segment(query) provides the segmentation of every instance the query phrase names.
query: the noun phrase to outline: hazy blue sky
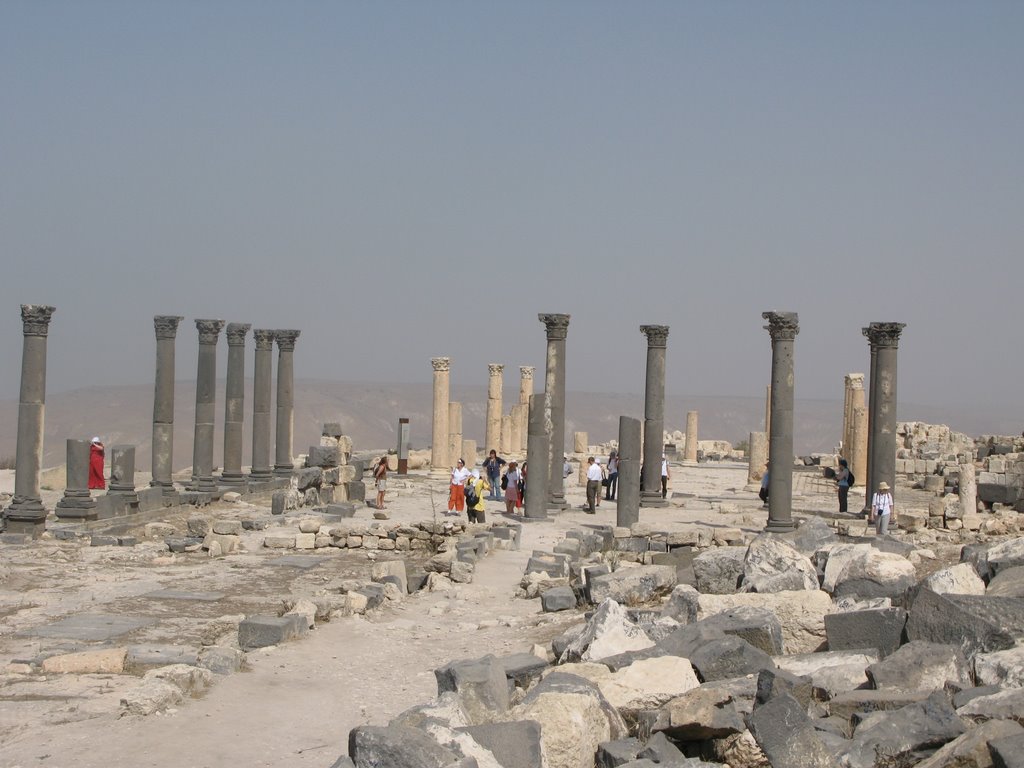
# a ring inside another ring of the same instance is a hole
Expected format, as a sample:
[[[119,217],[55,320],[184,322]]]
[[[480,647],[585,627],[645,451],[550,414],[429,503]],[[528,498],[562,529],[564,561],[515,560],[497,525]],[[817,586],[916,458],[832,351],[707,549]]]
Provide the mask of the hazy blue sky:
[[[842,398],[842,374],[868,368],[868,347],[859,330],[871,320],[907,322],[900,351],[899,399],[933,404],[985,402],[1018,417],[1024,368],[1020,342],[1024,283],[1024,2],[642,2],[27,2],[0,1],[0,355],[0,397],[17,398],[21,345],[20,302],[56,304],[49,349],[50,391],[153,379],[154,313],[185,315],[178,345],[178,378],[195,376],[195,316],[303,329],[295,357],[297,377],[428,382],[431,356],[451,355],[453,384],[485,384],[487,362],[505,362],[507,392],[517,388],[518,364],[544,365],[545,339],[537,312],[571,312],[567,354],[569,390],[642,392],[646,323],[670,324],[667,389],[673,394],[761,395],[769,378],[770,344],[760,313],[770,309],[799,311],[796,397]]]

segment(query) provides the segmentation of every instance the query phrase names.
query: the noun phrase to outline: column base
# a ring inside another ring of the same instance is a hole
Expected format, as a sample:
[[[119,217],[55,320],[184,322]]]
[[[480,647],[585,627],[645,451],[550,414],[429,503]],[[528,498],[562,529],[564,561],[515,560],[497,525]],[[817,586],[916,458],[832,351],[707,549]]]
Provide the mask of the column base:
[[[55,507],[55,514],[58,519],[65,520],[85,521],[98,519],[97,501],[86,492],[86,496],[71,496],[67,495],[59,501]]]
[[[15,496],[11,504],[3,513],[4,532],[12,534],[25,534],[37,539],[47,529],[45,524],[47,512],[40,499],[21,497]]]
[[[429,472],[429,477],[432,479],[450,479],[451,474],[448,470],[439,468],[435,469],[432,468]]]
[[[204,493],[212,493],[218,491],[218,486],[213,477],[207,477],[193,478],[192,482],[186,485],[186,489],[189,491]]]
[[[294,465],[290,464],[286,465],[274,465],[273,474],[278,477],[290,477],[295,469]]]
[[[274,474],[271,468],[268,467],[251,470],[248,476],[248,482],[260,483],[269,481],[274,478]]]
[[[240,472],[236,473],[222,473],[219,479],[219,483],[222,485],[231,486],[236,486],[245,485],[247,481],[247,477]]]
[[[661,498],[660,491],[656,494],[646,495],[642,492],[639,503],[641,507],[656,508],[669,506],[666,498]]]
[[[772,533],[789,533],[797,528],[796,524],[791,520],[783,521],[777,521],[769,520],[764,530],[765,532]]]
[[[569,508],[569,505],[564,496],[564,494],[553,494],[548,498],[547,507],[548,511],[563,511]]]

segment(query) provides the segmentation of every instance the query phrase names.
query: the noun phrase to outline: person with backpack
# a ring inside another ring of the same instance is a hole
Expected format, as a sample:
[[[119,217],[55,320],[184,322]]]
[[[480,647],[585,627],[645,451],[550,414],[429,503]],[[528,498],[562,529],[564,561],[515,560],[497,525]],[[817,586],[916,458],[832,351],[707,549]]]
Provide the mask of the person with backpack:
[[[848,466],[848,461],[844,458],[839,459],[839,468],[836,472],[835,476],[838,486],[839,513],[847,513],[848,509],[848,495],[850,487],[853,485],[854,477]]]
[[[375,487],[377,491],[376,507],[379,511],[384,509],[384,498],[386,490],[386,479],[388,466],[387,463],[387,456],[385,455],[380,458],[373,472]]]
[[[488,486],[490,489],[489,498],[493,500],[500,500],[498,489],[501,473],[501,468],[506,464],[505,460],[497,455],[496,450],[492,449],[483,464],[487,477]]]
[[[519,486],[521,478],[516,461],[510,461],[506,472],[501,479],[501,486],[504,491],[506,510],[508,516],[514,514],[514,510],[521,505],[521,499]]]
[[[489,483],[481,477],[480,470],[474,469],[471,477],[467,479],[464,493],[469,523],[485,523],[485,509],[484,490],[491,490]]]

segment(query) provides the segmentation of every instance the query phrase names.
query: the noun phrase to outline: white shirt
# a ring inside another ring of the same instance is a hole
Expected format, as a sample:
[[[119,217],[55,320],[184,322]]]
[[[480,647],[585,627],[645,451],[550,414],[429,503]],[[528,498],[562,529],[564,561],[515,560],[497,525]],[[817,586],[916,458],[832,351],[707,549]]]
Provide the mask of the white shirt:
[[[601,481],[603,478],[603,472],[600,464],[595,462],[588,467],[587,476],[588,481]]]
[[[667,477],[669,473],[668,468],[668,464],[667,459],[663,459],[661,465],[661,473],[662,477]]]
[[[881,493],[876,492],[873,496],[872,501],[872,506],[878,515],[891,514],[893,503],[893,498],[889,492]]]
[[[452,470],[451,483],[454,485],[463,485],[467,478],[471,476],[471,471],[464,467],[457,467]]]

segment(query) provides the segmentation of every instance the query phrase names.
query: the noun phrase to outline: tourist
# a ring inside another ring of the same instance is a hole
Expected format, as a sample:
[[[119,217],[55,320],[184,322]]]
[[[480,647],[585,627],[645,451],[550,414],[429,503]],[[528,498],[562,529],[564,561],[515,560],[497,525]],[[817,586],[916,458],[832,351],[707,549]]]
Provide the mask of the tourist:
[[[665,454],[663,453],[661,463],[661,494],[663,499],[667,499],[667,492],[668,482],[671,476],[670,474],[669,467]]]
[[[463,511],[465,504],[464,488],[466,479],[471,476],[470,470],[466,469],[464,460],[459,458],[456,466],[452,468],[451,472],[450,491],[447,514],[452,514],[457,516]]]
[[[600,492],[601,482],[603,478],[603,471],[600,464],[596,463],[595,458],[591,455],[588,460],[586,492],[587,500],[586,511],[590,514],[596,514],[596,505],[595,503]]]
[[[373,474],[377,491],[376,509],[384,510],[384,498],[386,490],[387,460],[387,455],[382,456],[374,469]]]
[[[89,471],[88,488],[91,490],[95,489],[102,490],[106,488],[104,476],[105,448],[98,436],[94,436],[91,440],[90,450]]]
[[[848,467],[848,461],[844,458],[839,459],[839,468],[835,476],[838,486],[839,513],[846,513],[848,510],[848,494],[850,486],[850,479],[852,476]]]
[[[514,514],[514,509],[521,506],[520,484],[521,478],[516,461],[510,461],[507,466],[508,468],[501,481],[501,486],[504,490],[506,509],[508,515]]]
[[[893,498],[890,492],[890,487],[887,482],[883,481],[878,484],[878,491],[873,495],[871,507],[871,513],[870,521],[876,523],[876,532],[880,535],[884,535],[887,533],[893,508]]]
[[[572,465],[569,460],[568,456],[566,454],[563,461],[563,480],[569,477],[573,470]]]
[[[764,508],[768,508],[769,492],[769,463],[766,462],[764,471],[761,480],[759,493],[758,494],[763,503]]]
[[[493,500],[501,500],[498,492],[501,473],[501,468],[506,465],[506,461],[502,458],[497,456],[496,450],[492,449],[483,464],[489,485],[490,491],[489,498]]]
[[[519,492],[519,499],[520,505],[525,505],[525,500],[528,472],[528,462],[524,460],[520,469]]]
[[[467,497],[467,510],[468,518],[470,523],[485,523],[485,507],[484,490],[492,490],[490,484],[485,480],[481,478],[481,474],[479,470],[473,469],[471,478],[467,482],[466,487],[471,488],[476,501],[476,504],[470,504]]]
[[[619,469],[619,458],[616,451],[612,450],[609,455],[607,466],[607,482],[605,499],[610,501],[615,499],[617,488],[617,481]]]

